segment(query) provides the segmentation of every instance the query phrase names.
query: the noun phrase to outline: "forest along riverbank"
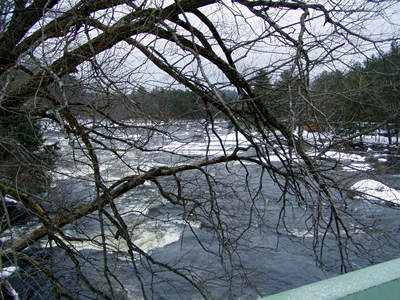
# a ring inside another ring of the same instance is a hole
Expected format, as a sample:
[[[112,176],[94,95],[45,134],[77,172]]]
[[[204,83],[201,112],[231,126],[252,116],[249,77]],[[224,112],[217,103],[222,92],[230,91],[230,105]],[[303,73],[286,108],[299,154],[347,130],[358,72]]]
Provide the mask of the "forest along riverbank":
[[[265,176],[261,190],[262,196],[250,201],[248,190],[231,190],[227,188],[245,180],[249,182],[250,190],[257,189],[262,170],[249,162],[245,171],[240,163],[231,163],[210,170],[221,185],[216,187],[217,194],[222,212],[221,217],[226,226],[236,229],[229,233],[233,239],[238,234],[241,238],[230,258],[226,257],[234,267],[226,266],[215,253],[221,250],[210,220],[205,217],[190,217],[160,196],[154,184],[150,182],[117,199],[116,204],[128,225],[135,244],[158,260],[171,263],[178,269],[190,268],[193,276],[200,278],[202,283],[210,287],[217,299],[252,299],[315,281],[337,274],[340,270],[335,247],[335,240],[328,237],[323,269],[316,265],[312,248],[313,232],[307,231],[307,208],[292,204],[287,213],[290,217],[285,218],[285,230],[279,227],[279,235],[276,229],[281,208],[279,188]],[[354,269],[397,257],[400,240],[400,222],[396,205],[385,205],[385,201],[397,202],[391,196],[397,197],[400,189],[397,154],[376,150],[372,146],[365,151],[344,149],[325,153],[326,159],[340,159],[344,166],[334,171],[337,178],[349,178],[347,183],[355,192],[347,202],[347,210],[350,216],[365,224],[374,224],[375,232],[364,232],[361,227],[354,231],[355,239],[372,248],[367,257],[350,251],[348,255]],[[81,236],[84,240],[70,242],[81,255],[81,271],[100,286],[107,286],[101,271],[104,267],[103,247],[99,233],[103,229],[108,243],[107,251],[108,263],[118,276],[121,284],[115,284],[115,292],[120,298],[139,299],[141,292],[140,283],[132,272],[140,273],[145,286],[151,286],[153,278],[145,275],[146,264],[138,263],[136,272],[128,262],[127,247],[118,236],[117,230],[109,223],[101,230],[97,214],[92,214],[68,226],[68,233],[72,236]],[[168,154],[171,152],[190,156],[219,155],[223,150],[230,151],[238,144],[245,148],[248,144],[244,137],[231,133],[226,123],[220,122],[218,129],[219,139],[208,139],[200,135],[197,123],[176,124],[173,132],[178,139],[171,141],[156,138],[152,147],[159,147],[160,151],[158,155],[125,151],[126,165],[114,162],[105,152],[101,157],[101,167],[109,183],[132,172],[137,164],[148,169],[166,164],[177,158]],[[54,204],[66,206],[84,202],[91,196],[91,169],[78,162],[61,133],[53,131],[46,137],[49,143],[60,142],[61,158],[57,164],[51,189],[44,197],[53,201],[42,204],[50,210]],[[33,258],[43,260],[56,276],[63,277],[64,286],[74,286],[73,291],[83,299],[91,294],[87,287],[73,285],[77,277],[73,262],[52,242],[44,240],[27,250],[27,254]],[[52,285],[31,266],[22,260],[19,264],[23,271],[10,277],[9,281],[22,298],[39,299],[52,299]],[[163,274],[157,266],[152,266],[159,280],[153,290],[156,299],[173,299],[179,296],[185,299],[199,299],[191,286],[181,278]],[[200,182],[196,172],[187,172],[182,181],[186,183],[196,181],[205,189],[186,190],[189,196],[200,201],[207,191],[207,182]],[[17,225],[11,229],[15,239],[35,226],[35,222]],[[4,231],[1,235],[2,243],[11,235],[11,231]],[[372,199],[363,196],[363,192],[369,192],[377,191]],[[366,181],[371,174],[375,174],[376,182]],[[255,217],[254,222],[248,223],[250,211]],[[178,292],[173,285],[180,287]]]

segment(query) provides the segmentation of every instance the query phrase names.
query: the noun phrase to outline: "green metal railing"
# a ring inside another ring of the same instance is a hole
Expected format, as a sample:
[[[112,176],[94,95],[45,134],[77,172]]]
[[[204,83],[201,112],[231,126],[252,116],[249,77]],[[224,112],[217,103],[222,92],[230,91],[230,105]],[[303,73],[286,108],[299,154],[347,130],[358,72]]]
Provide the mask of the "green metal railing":
[[[271,300],[308,299],[312,300],[323,299],[365,300],[373,299],[380,300],[400,300],[400,258],[386,262],[367,267],[362,269],[317,282],[273,295],[262,298],[261,300]]]

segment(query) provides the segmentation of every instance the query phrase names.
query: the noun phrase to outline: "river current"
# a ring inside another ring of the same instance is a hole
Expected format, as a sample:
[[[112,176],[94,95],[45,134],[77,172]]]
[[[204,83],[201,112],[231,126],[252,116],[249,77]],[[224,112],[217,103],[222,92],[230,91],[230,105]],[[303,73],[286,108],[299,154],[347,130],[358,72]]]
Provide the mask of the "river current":
[[[323,268],[316,262],[313,250],[313,234],[308,225],[309,210],[288,200],[285,223],[277,226],[282,207],[281,190],[259,166],[249,163],[231,163],[206,168],[212,179],[213,192],[209,192],[209,183],[198,171],[189,171],[180,179],[185,197],[196,203],[215,196],[218,200],[219,220],[207,206],[199,214],[190,215],[190,207],[186,210],[169,202],[161,196],[154,183],[150,181],[118,198],[116,204],[130,231],[132,241],[156,260],[168,264],[190,276],[211,292],[210,299],[254,299],[339,274],[340,264],[334,238],[328,238],[323,258]],[[97,150],[104,182],[109,185],[122,177],[142,172],[155,167],[175,165],[228,152],[238,145],[244,147],[249,144],[243,137],[232,132],[227,123],[221,121],[215,125],[210,135],[204,135],[203,127],[195,122],[177,122],[160,129],[162,133],[150,136],[145,127],[121,130],[117,127],[109,127],[103,131],[122,140],[130,139],[145,149],[159,150],[150,152],[134,150],[131,146],[115,141],[104,141],[108,147],[116,148],[120,159],[116,159],[109,151]],[[114,299],[143,299],[138,274],[152,299],[202,299],[201,295],[185,280],[159,267],[137,259],[135,271],[127,254],[128,248],[110,223],[104,222],[104,232],[107,239],[107,264],[119,282],[114,284]],[[348,201],[348,221],[374,225],[374,232],[365,232],[361,227],[353,232],[356,242],[363,244],[367,250],[361,254],[349,245],[348,256],[351,268],[355,269],[397,257],[400,239],[400,219],[396,208],[361,200]],[[42,196],[50,201],[42,203],[50,212],[86,202],[93,197],[92,171],[86,159],[79,151],[81,145],[54,128],[48,125],[45,138],[47,143],[59,142],[61,155],[52,174],[53,180],[48,192]],[[69,243],[81,256],[80,270],[97,287],[107,289],[107,281],[103,273],[105,261],[100,232],[101,223],[96,212],[67,226],[65,232],[72,236],[79,236],[87,240],[79,242],[75,241]],[[75,299],[97,299],[78,279],[74,266],[63,251],[44,239],[27,250],[28,254],[46,260],[46,264]],[[51,284],[32,267],[26,266],[20,274],[9,279],[23,299],[53,299]],[[399,186],[397,174],[379,173],[371,163],[367,169],[369,173],[375,172],[375,176]],[[14,236],[22,235],[35,226],[35,221],[12,228]],[[341,168],[331,175],[337,178],[355,176],[354,169]],[[175,179],[167,177],[159,180],[168,192],[174,189]],[[224,229],[224,236],[219,236],[213,228],[218,221]],[[2,234],[3,241],[11,234],[7,231]]]

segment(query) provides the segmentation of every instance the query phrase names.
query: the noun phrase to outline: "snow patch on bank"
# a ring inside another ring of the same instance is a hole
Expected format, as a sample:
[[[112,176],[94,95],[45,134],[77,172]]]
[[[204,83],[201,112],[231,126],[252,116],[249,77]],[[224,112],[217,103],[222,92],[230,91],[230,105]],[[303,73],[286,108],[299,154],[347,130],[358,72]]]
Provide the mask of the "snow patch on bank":
[[[367,171],[372,169],[371,165],[367,162],[366,161],[367,157],[362,156],[358,154],[333,151],[328,151],[325,153],[325,157],[339,161],[343,164],[343,170],[352,172],[357,171]]]
[[[18,300],[19,296],[15,289],[10,284],[7,279],[9,277],[17,271],[18,271],[18,267],[16,266],[9,266],[11,267],[0,268],[0,282],[2,295],[1,299],[7,299]]]
[[[12,204],[16,204],[19,202],[12,197],[13,196],[6,195],[4,197],[4,201],[7,203]]]
[[[400,205],[400,191],[389,187],[382,183],[378,181],[369,179],[358,181],[358,182],[352,185],[351,189],[358,192],[363,194],[355,196],[358,198],[364,198],[370,200],[379,200],[389,202]]]
[[[5,279],[10,276],[19,269],[17,268],[19,267],[14,266],[10,266],[10,267],[1,268],[0,271],[0,279]]]
[[[325,156],[336,160],[341,160],[355,162],[365,161],[365,157],[362,156],[357,154],[350,153],[346,153],[334,151],[327,151],[325,154]]]

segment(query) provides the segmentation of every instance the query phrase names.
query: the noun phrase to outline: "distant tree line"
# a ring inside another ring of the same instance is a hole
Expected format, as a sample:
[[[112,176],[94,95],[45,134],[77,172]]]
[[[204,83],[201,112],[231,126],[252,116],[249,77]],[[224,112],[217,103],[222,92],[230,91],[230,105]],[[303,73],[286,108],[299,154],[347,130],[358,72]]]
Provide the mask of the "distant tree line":
[[[192,92],[188,90],[155,88],[148,91],[144,87],[140,87],[129,96],[137,105],[139,115],[147,118],[160,119],[191,119],[204,117],[203,106],[201,99]]]
[[[345,70],[324,71],[308,83],[293,70],[288,69],[277,75],[263,70],[257,71],[251,82],[256,98],[280,119],[291,123],[293,129],[310,122],[315,122],[339,129],[355,130],[364,123],[373,123],[386,122],[388,131],[395,130],[399,125],[400,102],[399,98],[400,84],[400,44],[393,42],[389,51],[378,56],[373,56],[362,62],[355,63]],[[79,80],[70,75],[67,79],[69,97],[73,94],[75,109],[82,112],[97,110],[100,114],[105,112],[117,119],[155,119],[159,120],[174,119],[192,119],[205,118],[207,112],[217,116],[217,109],[210,107],[205,108],[202,99],[189,90],[174,88],[164,88],[158,87],[151,89],[141,86],[135,89],[129,94],[103,93],[98,93],[91,91],[79,84]],[[241,110],[245,109],[247,102],[241,102],[238,95],[235,91],[227,89],[220,92],[221,96],[232,109]]]
[[[381,127],[385,128],[389,139],[390,144],[393,133],[397,136],[400,125],[400,44],[393,42],[389,51],[379,56],[373,56],[362,63],[356,63],[350,67],[348,71],[334,71],[321,73],[312,83],[313,99],[316,105],[324,114],[326,122],[340,128],[347,128],[361,131],[368,125],[377,124],[382,123]]]
[[[217,115],[218,110],[214,107],[205,104],[202,99],[190,90],[165,88],[158,87],[150,89],[140,86],[129,94],[101,93],[91,92],[87,90],[82,90],[82,94],[86,97],[80,97],[74,108],[84,116],[86,112],[93,112],[93,106],[98,113],[98,117],[104,114],[111,116],[116,120],[137,119],[163,120],[194,119],[206,118],[207,114],[213,117],[222,117]],[[221,96],[228,103],[237,98],[237,94],[232,91],[227,90],[221,92]]]
[[[297,75],[295,71],[287,70],[283,71],[278,78],[273,82],[271,78],[273,75],[264,70],[258,71],[252,82],[255,93],[270,110],[279,118],[288,122],[292,122],[293,128],[302,125],[315,122],[322,126],[327,125],[345,134],[356,132],[380,123],[382,128],[386,129],[390,144],[392,135],[397,135],[400,124],[400,47],[398,43],[393,42],[389,51],[378,56],[373,56],[362,63],[358,62],[352,65],[346,70],[324,71],[312,80],[307,87],[304,80]]]
[[[312,88],[317,96],[321,96],[320,107],[328,114],[329,118],[346,122],[378,122],[387,120],[394,123],[398,117],[400,104],[399,96],[400,88],[400,48],[398,44],[393,43],[390,51],[379,57],[373,56],[362,63],[356,63],[346,72],[339,71],[323,72],[314,80]]]

